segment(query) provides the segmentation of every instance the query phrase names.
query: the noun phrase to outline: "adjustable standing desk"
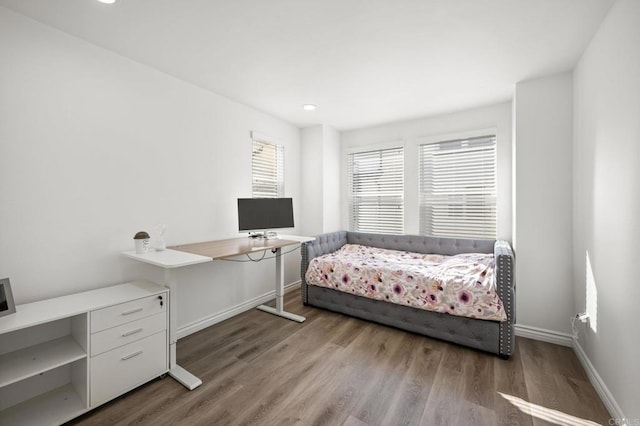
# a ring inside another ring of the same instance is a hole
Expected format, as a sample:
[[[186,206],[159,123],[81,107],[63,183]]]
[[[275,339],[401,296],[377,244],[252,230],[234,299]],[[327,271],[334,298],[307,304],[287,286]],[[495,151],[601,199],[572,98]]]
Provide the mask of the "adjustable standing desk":
[[[191,390],[202,384],[201,380],[180,366],[176,362],[177,322],[177,281],[174,269],[182,267],[247,254],[269,250],[274,251],[276,264],[275,288],[276,304],[275,308],[263,305],[259,306],[260,310],[298,322],[303,322],[306,318],[284,311],[284,282],[283,265],[281,257],[283,247],[300,244],[315,239],[310,237],[288,236],[283,236],[277,239],[255,239],[244,237],[175,246],[162,251],[152,251],[142,254],[137,254],[133,251],[126,251],[121,254],[127,257],[139,261],[162,267],[164,272],[165,285],[170,288],[169,301],[169,354],[170,364],[169,375]]]

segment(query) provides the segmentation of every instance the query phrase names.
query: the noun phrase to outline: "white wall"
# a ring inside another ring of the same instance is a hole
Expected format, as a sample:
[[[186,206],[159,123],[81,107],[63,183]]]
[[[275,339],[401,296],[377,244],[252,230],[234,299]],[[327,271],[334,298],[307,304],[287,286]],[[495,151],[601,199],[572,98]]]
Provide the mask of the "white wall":
[[[324,165],[323,152],[323,130],[321,125],[304,128],[301,131],[301,175],[302,187],[307,189],[301,193],[303,219],[302,224],[302,234],[312,236],[318,235],[323,233],[323,211],[324,207],[323,186],[323,169]]]
[[[299,129],[287,123],[134,62],[0,7],[0,242],[0,276],[10,276],[18,304],[139,278],[149,278],[162,283],[162,270],[121,258],[118,253],[133,247],[132,237],[137,230],[152,230],[155,224],[167,223],[167,239],[168,245],[237,236],[236,197],[251,197],[251,130],[279,139],[285,146],[285,193],[294,198],[294,210],[300,210],[300,172]],[[274,290],[274,261],[259,263],[243,264],[219,262],[180,270],[179,328]],[[286,283],[299,280],[299,251],[286,256]]]
[[[628,419],[640,419],[638,388],[640,381],[640,330],[637,317],[640,286],[638,278],[640,226],[640,3],[636,0],[617,0],[577,65],[574,74],[574,203],[573,208],[574,232],[573,245],[575,306],[577,310],[585,310],[587,296],[585,287],[592,286],[597,289],[597,328],[581,327],[579,343]],[[587,254],[590,260],[590,272],[586,262]]]
[[[372,146],[401,140],[405,148],[405,234],[419,234],[419,165],[418,156],[419,138],[458,135],[479,130],[492,129],[497,130],[497,162],[498,166],[497,185],[498,189],[497,212],[497,238],[511,241],[511,160],[512,139],[511,120],[511,103],[507,102],[490,106],[436,116],[343,132],[341,136],[341,174],[343,183],[341,192],[342,202],[342,228],[349,229],[347,178],[347,152],[352,148]]]
[[[333,232],[343,229],[341,226],[341,220],[342,206],[340,202],[341,189],[340,170],[340,150],[341,142],[340,133],[329,126],[323,125],[324,144],[323,159],[323,232]]]
[[[339,172],[340,158],[340,134],[334,129],[326,125],[319,125],[301,129],[301,179],[303,191],[301,195],[302,199],[302,234],[312,236],[340,230],[340,176]]]
[[[572,77],[570,72],[516,84],[514,105],[515,151],[514,177],[515,193],[515,237],[517,301],[517,324],[563,333],[570,332],[569,320],[573,307],[571,284],[572,278],[571,256],[572,142]]]

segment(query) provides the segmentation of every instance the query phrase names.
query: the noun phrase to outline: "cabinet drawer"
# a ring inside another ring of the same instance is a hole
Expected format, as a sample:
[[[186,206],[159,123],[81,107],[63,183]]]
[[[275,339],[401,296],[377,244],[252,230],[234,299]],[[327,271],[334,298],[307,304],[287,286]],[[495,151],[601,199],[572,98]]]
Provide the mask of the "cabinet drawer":
[[[154,315],[104,330],[91,335],[91,346],[90,348],[91,356],[95,356],[113,349],[146,337],[166,329],[166,324],[167,318],[165,313],[159,313]]]
[[[166,292],[160,295],[156,295],[101,309],[91,312],[91,333],[95,333],[109,328],[117,326],[162,312],[165,312],[167,304]]]
[[[167,356],[167,343],[166,330],[145,338],[94,357],[90,359],[91,367],[90,403],[92,407],[101,404],[130,390],[168,371]]]

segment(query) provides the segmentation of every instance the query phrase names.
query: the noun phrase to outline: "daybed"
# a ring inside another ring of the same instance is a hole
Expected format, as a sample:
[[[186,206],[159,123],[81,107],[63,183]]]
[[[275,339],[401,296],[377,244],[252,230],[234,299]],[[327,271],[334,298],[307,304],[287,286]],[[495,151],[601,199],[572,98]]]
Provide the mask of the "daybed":
[[[302,300],[304,304],[327,309],[424,335],[496,354],[505,359],[513,353],[515,342],[514,334],[515,312],[514,257],[513,252],[508,242],[499,240],[441,238],[421,236],[376,234],[340,231],[317,236],[315,240],[302,244],[301,285]],[[456,255],[466,253],[493,253],[495,261],[495,288],[505,313],[506,320],[500,321],[477,319],[430,311],[369,298],[330,288],[307,284],[305,276],[310,263],[314,258],[334,252],[344,246],[349,244],[410,252],[446,255]]]

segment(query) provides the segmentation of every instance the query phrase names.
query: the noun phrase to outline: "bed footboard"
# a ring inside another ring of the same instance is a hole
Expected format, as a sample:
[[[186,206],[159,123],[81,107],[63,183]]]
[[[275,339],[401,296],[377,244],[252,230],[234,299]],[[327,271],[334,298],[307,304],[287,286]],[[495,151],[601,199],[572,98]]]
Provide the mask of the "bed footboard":
[[[503,307],[507,316],[507,320],[500,323],[499,332],[499,357],[507,358],[513,353],[515,346],[515,331],[514,327],[516,318],[515,293],[515,261],[514,254],[508,242],[501,240],[495,242],[494,251],[494,255],[496,263],[496,282],[498,295],[503,302]]]

